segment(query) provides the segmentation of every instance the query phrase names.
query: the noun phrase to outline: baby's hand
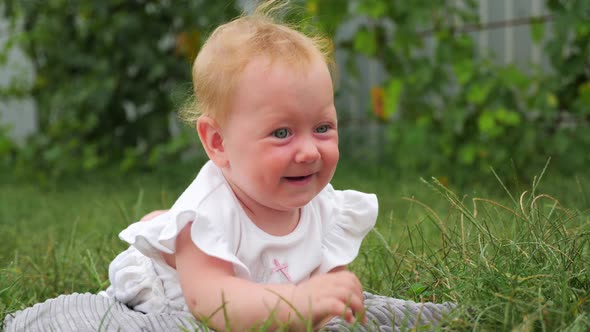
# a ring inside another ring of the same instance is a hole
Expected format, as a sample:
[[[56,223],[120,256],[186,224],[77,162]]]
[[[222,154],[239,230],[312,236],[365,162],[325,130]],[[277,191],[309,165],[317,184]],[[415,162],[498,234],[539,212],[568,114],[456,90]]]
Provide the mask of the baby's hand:
[[[319,327],[334,317],[341,316],[349,323],[353,323],[357,313],[364,323],[364,304],[363,300],[362,287],[360,282],[354,273],[347,271],[340,271],[315,276],[306,281],[301,283],[296,286],[292,304],[299,312],[312,321],[315,327]]]

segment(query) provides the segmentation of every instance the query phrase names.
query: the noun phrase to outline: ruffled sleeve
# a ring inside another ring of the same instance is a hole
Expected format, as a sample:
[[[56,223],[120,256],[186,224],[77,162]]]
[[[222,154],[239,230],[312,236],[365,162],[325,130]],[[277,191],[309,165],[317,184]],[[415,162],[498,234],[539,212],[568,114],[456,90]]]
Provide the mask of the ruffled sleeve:
[[[240,223],[235,207],[231,206],[233,199],[230,190],[221,179],[215,168],[206,165],[201,171],[195,180],[179,198],[169,211],[156,217],[148,222],[137,222],[131,225],[119,234],[120,238],[136,248],[145,255],[157,261],[163,260],[161,253],[174,254],[178,233],[190,224],[192,241],[202,251],[209,255],[231,263],[237,275],[250,275],[249,270],[245,265],[236,255],[241,230]]]
[[[378,203],[376,195],[364,193],[352,190],[339,191],[334,189],[329,185],[321,192],[320,207],[323,225],[322,250],[322,262],[319,268],[319,273],[324,273],[329,271],[336,267],[346,265],[352,262],[358,254],[362,241],[367,234],[375,225],[378,213]]]
[[[136,222],[120,233],[120,238],[136,248],[145,255],[157,261],[162,261],[161,253],[174,254],[175,250],[176,239],[181,230],[190,224],[192,241],[202,251],[209,255],[231,263],[238,274],[243,275],[249,275],[248,269],[238,258],[235,253],[234,232],[240,229],[231,221],[236,219],[228,216],[211,216],[206,213],[198,213],[194,210],[172,211],[157,219],[146,222]],[[220,222],[224,220],[230,221],[227,223]]]

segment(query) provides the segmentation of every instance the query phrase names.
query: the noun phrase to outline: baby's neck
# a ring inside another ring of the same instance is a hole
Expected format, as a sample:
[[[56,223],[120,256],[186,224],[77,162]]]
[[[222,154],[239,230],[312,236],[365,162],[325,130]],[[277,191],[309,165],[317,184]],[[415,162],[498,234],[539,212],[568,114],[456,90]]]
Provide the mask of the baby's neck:
[[[276,236],[284,236],[289,234],[298,226],[300,215],[300,209],[296,209],[292,211],[282,211],[272,210],[267,208],[254,210],[243,205],[242,206],[244,210],[250,219],[258,228],[271,235]]]
[[[250,219],[258,228],[271,235],[276,236],[283,236],[292,232],[298,226],[300,215],[300,208],[292,209],[284,211],[270,208],[257,202],[238,190],[234,189],[234,193],[244,211]]]

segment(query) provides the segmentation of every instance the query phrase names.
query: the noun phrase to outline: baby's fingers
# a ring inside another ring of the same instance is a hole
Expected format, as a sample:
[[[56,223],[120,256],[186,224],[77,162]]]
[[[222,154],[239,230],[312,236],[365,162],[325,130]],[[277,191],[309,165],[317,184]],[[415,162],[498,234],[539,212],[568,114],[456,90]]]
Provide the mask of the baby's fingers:
[[[366,310],[364,307],[362,310],[355,312],[355,320],[361,323],[362,324],[366,324],[368,321],[366,314]]]
[[[351,324],[354,323],[355,316],[352,310],[353,309],[347,308],[343,316],[343,319],[347,322]]]
[[[339,274],[333,276],[337,279],[336,280],[335,284],[339,285],[340,287],[344,287],[348,289],[348,292],[360,294],[362,297],[362,286],[359,280],[354,273],[347,271],[342,271],[337,273]]]
[[[362,292],[360,295],[357,293],[353,293],[348,295],[348,297],[341,297],[340,299],[346,306],[348,311],[349,309],[353,315],[352,319],[354,319],[354,316],[364,317],[365,308],[364,305],[364,300],[362,296]],[[365,320],[360,320],[363,321]]]

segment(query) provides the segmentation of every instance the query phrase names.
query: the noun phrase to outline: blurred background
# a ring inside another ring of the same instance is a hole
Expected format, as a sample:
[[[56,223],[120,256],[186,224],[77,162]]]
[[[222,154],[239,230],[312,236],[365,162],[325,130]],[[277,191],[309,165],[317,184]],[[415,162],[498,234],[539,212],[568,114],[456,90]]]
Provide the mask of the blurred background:
[[[561,175],[587,175],[590,152],[590,0],[455,0],[451,1],[331,0],[291,0],[293,10],[285,13],[285,20],[299,22],[303,29],[318,29],[332,38],[338,67],[336,77],[336,101],[339,118],[342,161],[354,167],[376,168],[397,176],[434,176],[445,184],[461,185],[476,182],[491,169],[516,181],[529,182],[551,158],[549,169]],[[218,25],[254,7],[255,1],[46,0],[5,0],[0,6],[0,165],[4,173],[46,184],[62,177],[108,168],[120,173],[158,169],[173,164],[204,161],[195,131],[177,121],[176,112],[191,95],[190,65],[209,32]]]

